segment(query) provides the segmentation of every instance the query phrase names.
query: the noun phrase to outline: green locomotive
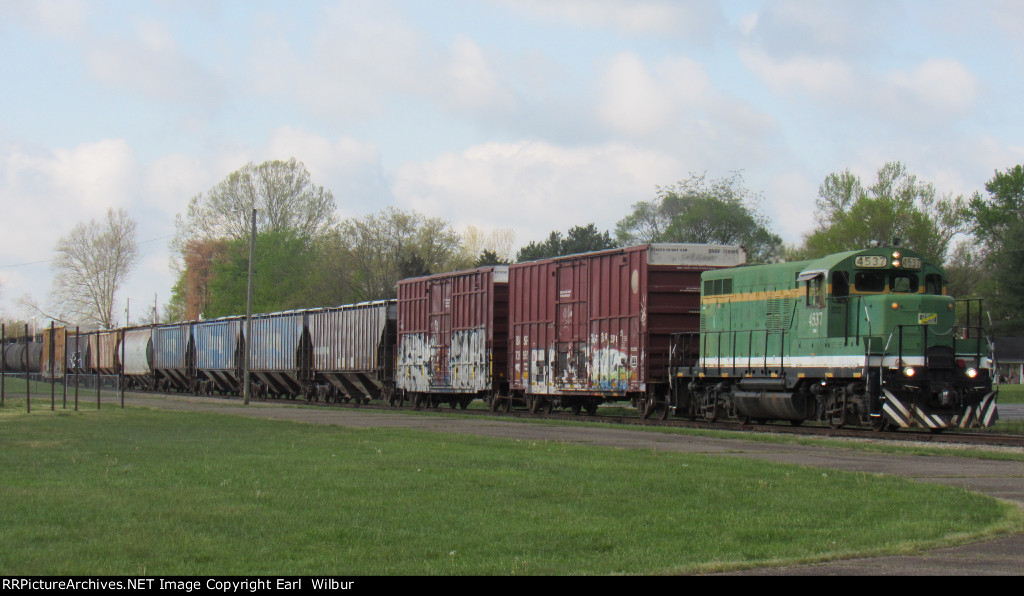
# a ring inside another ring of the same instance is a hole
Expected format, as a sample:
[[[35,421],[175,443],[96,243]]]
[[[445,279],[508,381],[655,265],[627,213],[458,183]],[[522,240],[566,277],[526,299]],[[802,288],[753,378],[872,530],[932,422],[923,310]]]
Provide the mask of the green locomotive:
[[[743,420],[823,421],[835,427],[851,424],[870,426],[877,429],[918,426],[938,431],[950,427],[989,426],[997,419],[988,340],[982,334],[978,301],[957,301],[947,295],[944,271],[916,253],[897,246],[839,253],[815,260],[715,270],[702,274],[700,334],[679,334],[674,341],[671,362],[672,401],[677,415],[714,420],[731,415]],[[965,314],[979,324],[957,325],[958,314]]]

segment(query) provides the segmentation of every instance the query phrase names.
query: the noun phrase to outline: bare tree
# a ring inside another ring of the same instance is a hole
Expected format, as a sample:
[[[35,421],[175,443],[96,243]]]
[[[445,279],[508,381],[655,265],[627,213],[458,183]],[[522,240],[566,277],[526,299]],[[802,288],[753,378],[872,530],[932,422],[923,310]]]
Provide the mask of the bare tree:
[[[83,323],[94,323],[108,329],[117,324],[113,308],[115,295],[139,260],[140,255],[136,238],[136,224],[123,209],[110,208],[103,222],[90,221],[86,224],[78,224],[70,233],[58,239],[55,248],[58,254],[51,267],[54,273],[51,297],[68,319],[73,319]]]
[[[180,255],[186,255],[188,242],[206,242],[229,239],[247,239],[250,230],[252,208],[257,209],[257,226],[260,232],[294,231],[298,237],[314,238],[326,235],[336,222],[334,217],[335,199],[330,191],[313,183],[303,163],[292,158],[287,161],[276,160],[264,162],[258,165],[251,162],[230,174],[204,194],[200,193],[191,198],[185,217],[178,215],[176,220],[177,234],[171,246]]]
[[[396,282],[401,278],[456,269],[462,241],[449,223],[439,218],[429,218],[414,211],[406,212],[391,207],[375,214],[343,221],[339,228],[339,235],[346,254],[345,281],[351,285],[358,300],[369,300],[396,297]]]

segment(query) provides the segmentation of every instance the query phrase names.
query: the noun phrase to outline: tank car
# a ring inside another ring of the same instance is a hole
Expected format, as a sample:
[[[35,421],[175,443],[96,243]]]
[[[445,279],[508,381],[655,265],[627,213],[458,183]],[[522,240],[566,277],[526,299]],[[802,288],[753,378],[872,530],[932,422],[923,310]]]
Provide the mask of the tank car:
[[[877,430],[916,426],[939,431],[950,427],[989,426],[997,420],[989,344],[978,325],[957,325],[958,303],[947,294],[945,272],[919,254],[897,246],[839,253],[815,260],[708,271],[702,275],[700,335],[682,334],[675,336],[672,365],[673,401],[677,415],[713,420],[730,415],[745,420],[821,421],[837,427],[849,424],[869,425]]]
[[[135,389],[153,389],[155,385],[155,379],[153,375],[153,361],[154,357],[153,340],[153,326],[142,326],[124,329],[122,333],[122,342],[121,351],[123,355],[122,370],[125,380],[126,388]]]

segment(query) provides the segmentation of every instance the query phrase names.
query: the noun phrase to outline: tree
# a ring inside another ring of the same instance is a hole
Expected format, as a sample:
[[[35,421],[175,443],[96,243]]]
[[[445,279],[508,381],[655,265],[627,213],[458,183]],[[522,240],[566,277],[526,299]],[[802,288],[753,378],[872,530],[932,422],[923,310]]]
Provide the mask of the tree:
[[[545,242],[532,242],[518,251],[516,258],[517,262],[528,261],[614,248],[615,244],[611,238],[608,231],[599,232],[594,224],[590,223],[586,226],[575,226],[569,229],[564,237],[557,231],[552,231]]]
[[[751,262],[767,262],[776,259],[782,243],[781,237],[771,231],[769,221],[757,208],[761,197],[745,187],[741,174],[737,172],[728,177],[708,181],[705,175],[691,175],[690,179],[668,187],[658,187],[656,199],[634,203],[632,213],[617,223],[616,232],[620,244],[627,245],[667,242],[736,245],[744,246]]]
[[[176,219],[177,232],[171,247],[176,253],[172,266],[178,273],[170,308],[177,315],[190,319],[206,313],[211,298],[212,266],[227,243],[248,243],[252,225],[252,209],[257,210],[257,243],[260,236],[280,237],[303,242],[308,250],[330,235],[335,225],[335,201],[332,192],[312,183],[309,173],[301,162],[293,158],[286,161],[274,160],[259,164],[249,163],[226,177],[205,194],[200,193],[191,198],[186,215],[179,214]],[[219,275],[227,274],[228,269],[220,268]]]
[[[312,302],[308,290],[315,260],[312,256],[312,247],[305,239],[297,236],[293,231],[281,230],[257,233],[255,245],[253,311],[257,313],[276,312],[323,305]],[[221,252],[211,263],[211,274],[209,278],[209,301],[203,314],[207,318],[244,314],[246,310],[248,275],[249,239],[227,241]]]
[[[352,297],[357,300],[376,300],[396,297],[396,284],[399,279],[412,275],[454,270],[467,267],[462,261],[461,240],[449,223],[439,218],[428,218],[416,212],[405,212],[392,207],[381,212],[358,219],[354,218],[343,221],[339,228],[339,245],[343,253],[335,257],[348,263],[342,278],[352,289]]]
[[[975,193],[963,214],[969,223],[971,231],[984,252],[984,269],[990,273],[989,283],[981,285],[980,293],[984,296],[991,311],[996,333],[1017,335],[1024,333],[1024,319],[1020,316],[1024,308],[1024,278],[1019,274],[1024,268],[1024,166],[1017,165],[1002,172],[998,172],[984,185],[990,197],[984,199],[980,193]]]
[[[214,262],[227,251],[229,240],[220,239],[218,240],[192,240],[186,244],[183,256],[184,269],[172,291],[171,305],[180,319],[189,320],[197,320],[206,312],[211,301],[211,285],[214,275]]]
[[[335,199],[330,191],[313,184],[303,163],[292,158],[287,161],[273,160],[256,165],[251,162],[229,175],[204,194],[200,193],[191,198],[185,218],[179,214],[176,219],[177,234],[173,245],[181,252],[187,242],[227,239],[247,239],[250,232],[252,208],[257,209],[257,227],[260,232],[276,232],[287,231],[299,237],[315,238],[329,233],[334,224]]]
[[[953,238],[966,230],[963,212],[964,202],[962,197],[938,196],[932,184],[919,181],[901,162],[889,162],[879,169],[875,183],[866,187],[849,169],[828,175],[820,187],[816,207],[817,228],[805,238],[804,245],[795,253],[803,258],[815,258],[834,253],[865,248],[873,241],[886,244],[896,240],[938,263],[945,263]]]
[[[55,248],[57,256],[52,266],[54,276],[51,296],[67,319],[73,319],[81,323],[93,323],[109,330],[117,324],[113,306],[115,295],[139,260],[140,255],[136,238],[136,225],[123,209],[110,208],[103,222],[92,221],[74,227],[68,234],[58,239]]]
[[[511,265],[510,261],[501,257],[497,254],[485,249],[480,254],[475,262],[474,261],[473,267],[477,268],[481,267],[503,265]]]
[[[496,229],[487,233],[472,225],[468,225],[461,234],[464,259],[467,267],[474,267],[498,264],[508,264],[515,255],[515,231],[510,228]],[[487,261],[484,265],[474,264],[481,261]],[[483,257],[486,253],[488,258]]]

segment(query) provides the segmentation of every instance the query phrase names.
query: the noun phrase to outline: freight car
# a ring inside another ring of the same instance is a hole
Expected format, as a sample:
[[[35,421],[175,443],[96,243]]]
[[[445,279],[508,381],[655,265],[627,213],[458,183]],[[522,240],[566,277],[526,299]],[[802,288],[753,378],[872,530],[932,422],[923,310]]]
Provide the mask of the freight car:
[[[669,388],[668,361],[671,333],[698,330],[700,274],[705,271],[741,265],[747,260],[743,247],[683,244],[652,244],[535,261],[509,266],[510,397],[533,411],[562,407],[593,414],[602,402],[628,400],[645,416],[656,411],[661,418],[667,417]]]
[[[997,419],[989,347],[978,325],[956,325],[958,303],[946,294],[946,278],[941,269],[917,253],[896,246],[840,253],[815,260],[710,271],[702,275],[700,333],[675,335],[671,371],[673,404],[677,414],[712,421],[729,416],[745,420],[788,420],[795,424],[814,419],[838,427],[849,424],[884,428],[919,426],[937,431],[954,426],[989,426]]]
[[[415,406],[445,403],[465,409],[474,399],[479,398],[495,405],[500,395],[507,395],[508,291],[508,266],[497,266],[401,280],[398,284],[397,372],[396,389],[399,404],[409,399]]]

